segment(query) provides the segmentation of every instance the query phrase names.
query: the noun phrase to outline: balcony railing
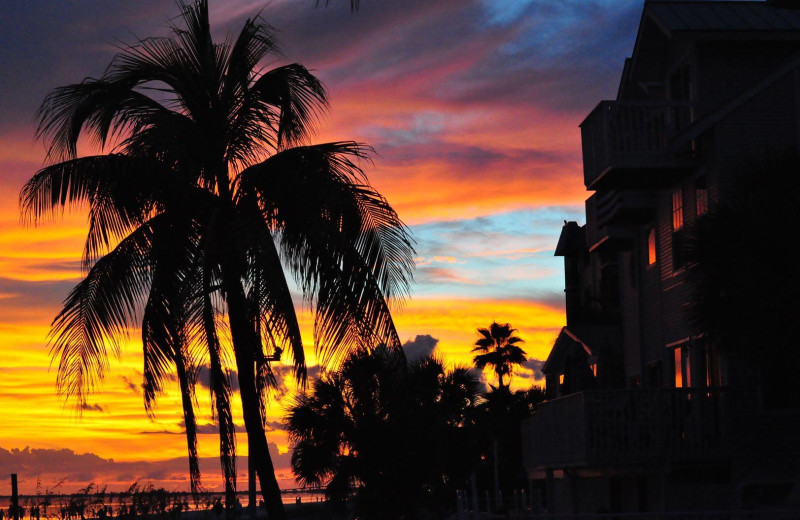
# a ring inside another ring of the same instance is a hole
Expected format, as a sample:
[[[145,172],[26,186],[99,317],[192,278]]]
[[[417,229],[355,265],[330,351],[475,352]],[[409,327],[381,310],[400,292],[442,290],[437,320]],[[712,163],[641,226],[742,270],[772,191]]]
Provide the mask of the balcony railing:
[[[588,189],[596,189],[601,183],[612,188],[635,187],[637,183],[646,184],[658,176],[658,172],[685,168],[689,163],[687,155],[688,145],[674,143],[673,138],[691,122],[691,104],[681,102],[621,101],[601,101],[581,124],[585,182]]]
[[[546,402],[540,405],[535,415],[523,424],[523,448],[526,467],[530,469],[583,467],[657,463],[667,461],[696,461],[719,460],[726,455],[724,419],[725,392],[720,389],[634,389],[628,390],[594,391],[582,392]]]
[[[639,223],[637,219],[629,219],[627,223],[618,222],[622,219],[614,219],[620,212],[619,208],[609,208],[608,199],[598,192],[586,199],[586,237],[589,250],[593,251],[599,247],[610,247],[620,250],[627,250],[634,246],[635,228],[629,224]],[[614,198],[610,202],[614,204]]]

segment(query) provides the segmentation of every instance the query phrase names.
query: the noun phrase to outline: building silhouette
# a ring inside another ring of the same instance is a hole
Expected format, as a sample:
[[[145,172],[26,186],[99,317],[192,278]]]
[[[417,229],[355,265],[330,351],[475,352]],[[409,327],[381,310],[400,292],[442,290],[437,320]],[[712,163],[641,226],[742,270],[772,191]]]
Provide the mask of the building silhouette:
[[[693,225],[725,200],[734,171],[747,161],[789,150],[800,153],[800,10],[791,9],[791,2],[647,1],[644,8],[632,56],[626,59],[616,100],[600,102],[581,124],[585,185],[592,194],[586,201],[586,225],[566,221],[556,248],[565,265],[566,321],[545,364],[548,399],[523,426],[524,462],[533,488],[547,489],[543,497],[550,513],[678,511],[789,508],[800,506],[800,415],[795,407],[771,408],[747,359],[730,355],[694,325],[691,314],[692,280],[685,248]],[[776,244],[765,245],[765,254],[789,254]]]

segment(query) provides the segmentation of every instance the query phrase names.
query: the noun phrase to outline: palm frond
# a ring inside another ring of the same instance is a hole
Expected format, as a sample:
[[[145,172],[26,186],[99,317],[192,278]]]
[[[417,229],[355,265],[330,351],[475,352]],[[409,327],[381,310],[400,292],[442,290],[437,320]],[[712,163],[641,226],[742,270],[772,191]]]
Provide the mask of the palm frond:
[[[295,63],[273,69],[265,73],[254,82],[251,88],[257,100],[261,103],[279,108],[279,119],[275,125],[277,132],[277,149],[281,151],[289,147],[305,143],[312,134],[321,114],[327,107],[327,94],[321,82],[303,66]]]
[[[49,337],[51,356],[59,359],[57,380],[59,393],[68,399],[75,398],[78,408],[85,403],[86,395],[103,376],[108,367],[107,348],[118,355],[120,338],[125,337],[129,326],[134,323],[137,310],[141,308],[151,277],[149,258],[154,228],[158,223],[159,217],[155,217],[120,242],[115,249],[96,262],[87,275],[69,294],[60,313],[54,319]]]
[[[278,250],[272,235],[265,222],[257,216],[254,221],[248,241],[251,246],[248,267],[250,291],[249,297],[256,312],[260,328],[272,346],[288,352],[293,362],[295,375],[298,381],[304,385],[306,376],[305,357],[299,323],[297,318],[291,293],[284,274]]]

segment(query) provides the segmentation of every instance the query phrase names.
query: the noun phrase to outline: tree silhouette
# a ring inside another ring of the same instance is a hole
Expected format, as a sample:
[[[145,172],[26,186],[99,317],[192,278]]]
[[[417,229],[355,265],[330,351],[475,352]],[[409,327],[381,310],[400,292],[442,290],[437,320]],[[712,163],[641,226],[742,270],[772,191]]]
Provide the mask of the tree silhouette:
[[[108,369],[108,350],[116,356],[130,326],[142,324],[145,404],[149,414],[170,373],[177,370],[182,392],[190,458],[196,460],[191,392],[200,363],[210,365],[213,410],[220,426],[221,457],[227,486],[234,486],[234,436],[226,358],[230,350],[237,370],[249,450],[271,518],[285,518],[265,434],[265,398],[275,379],[269,363],[284,349],[292,361],[296,378],[304,384],[306,371],[302,340],[284,265],[315,312],[315,346],[323,362],[339,359],[352,346],[378,342],[400,345],[388,304],[406,296],[413,267],[413,250],[407,230],[385,199],[371,187],[358,162],[369,158],[370,147],[350,141],[309,145],[315,123],[328,104],[322,84],[299,63],[262,71],[259,63],[278,52],[272,28],[258,17],[246,22],[238,36],[218,44],[212,40],[207,0],[190,5],[181,4],[182,26],[172,25],[170,37],[147,38],[121,49],[101,77],[58,88],[46,97],[38,113],[38,135],[48,146],[50,163],[26,183],[19,198],[23,216],[36,224],[67,206],[88,208],[89,226],[83,257],[87,275],[71,292],[51,327],[51,352],[58,365],[58,391],[79,406]],[[79,136],[111,152],[104,155],[77,157]],[[229,330],[231,345],[220,341],[219,329]],[[196,485],[199,474],[192,465],[192,482]]]
[[[522,457],[522,440],[521,422],[531,416],[537,407],[545,398],[544,388],[533,385],[530,389],[512,392],[506,387],[492,388],[482,396],[482,400],[476,410],[476,421],[480,442],[482,459],[488,461],[477,470],[477,480],[487,485],[491,481],[496,494],[499,489],[510,492],[515,489],[526,488],[527,482]]]
[[[517,331],[511,327],[508,323],[503,325],[493,322],[488,329],[477,329],[482,336],[475,344],[475,348],[471,349],[473,353],[478,352],[473,361],[476,367],[481,370],[488,366],[492,367],[497,375],[499,388],[508,387],[504,383],[504,376],[512,377],[514,365],[521,365],[527,360],[525,351],[517,345],[524,340],[512,334]]]
[[[329,498],[336,504],[344,499],[352,486],[358,486],[357,503],[359,518],[415,518],[451,507],[455,499],[455,490],[464,485],[477,459],[477,443],[473,414],[478,394],[478,379],[463,367],[446,372],[441,362],[429,356],[409,364],[401,350],[381,347],[374,350],[361,350],[351,355],[336,372],[326,374],[314,382],[312,392],[291,408],[287,417],[287,427],[293,447],[292,464],[296,476],[302,484],[324,484]]]

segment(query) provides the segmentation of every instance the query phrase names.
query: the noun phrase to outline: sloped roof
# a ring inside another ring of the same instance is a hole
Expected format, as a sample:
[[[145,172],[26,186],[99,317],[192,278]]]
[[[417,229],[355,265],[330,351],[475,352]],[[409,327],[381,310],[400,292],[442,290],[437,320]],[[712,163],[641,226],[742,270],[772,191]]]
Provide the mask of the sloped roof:
[[[570,255],[586,247],[585,230],[585,226],[580,226],[574,221],[565,222],[553,256],[565,256]]]
[[[662,28],[670,32],[677,31],[800,31],[800,10],[774,8],[763,1],[669,1],[646,1],[645,10],[659,22]]]
[[[585,325],[573,325],[569,327],[562,327],[551,351],[541,370],[544,374],[563,371],[565,361],[567,357],[587,357],[600,355],[622,342],[621,332],[618,326],[610,325]]]

